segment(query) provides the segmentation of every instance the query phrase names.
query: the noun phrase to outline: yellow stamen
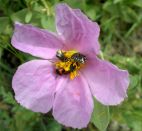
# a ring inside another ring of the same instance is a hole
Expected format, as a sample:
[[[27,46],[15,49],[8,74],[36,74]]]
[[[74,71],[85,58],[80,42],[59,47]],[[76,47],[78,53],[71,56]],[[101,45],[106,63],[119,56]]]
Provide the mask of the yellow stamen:
[[[62,49],[62,51],[67,58],[72,58],[70,57],[74,54],[78,52],[76,50],[64,51]]]
[[[61,56],[62,57],[64,57],[68,60],[64,61],[62,59],[56,62],[55,65],[57,70],[62,69],[63,72],[64,70],[63,74],[70,74],[70,79],[72,80],[79,75],[78,70],[85,64],[75,61],[72,57],[75,53],[79,53],[77,51],[73,50],[67,51],[59,50],[58,52],[62,53]]]
[[[78,72],[76,71],[74,71],[70,73],[70,78],[72,81],[75,77],[79,76]]]

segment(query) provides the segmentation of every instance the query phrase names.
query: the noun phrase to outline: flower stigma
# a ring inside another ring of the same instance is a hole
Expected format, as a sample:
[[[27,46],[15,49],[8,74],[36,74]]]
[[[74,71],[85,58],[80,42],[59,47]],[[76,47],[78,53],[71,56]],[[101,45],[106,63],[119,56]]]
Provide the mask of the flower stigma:
[[[78,71],[85,65],[86,61],[86,56],[80,53],[75,50],[66,51],[62,50],[58,50],[56,53],[56,57],[60,60],[56,62],[55,65],[56,69],[56,73],[60,75],[70,74],[70,79],[72,80],[77,76],[79,75]]]

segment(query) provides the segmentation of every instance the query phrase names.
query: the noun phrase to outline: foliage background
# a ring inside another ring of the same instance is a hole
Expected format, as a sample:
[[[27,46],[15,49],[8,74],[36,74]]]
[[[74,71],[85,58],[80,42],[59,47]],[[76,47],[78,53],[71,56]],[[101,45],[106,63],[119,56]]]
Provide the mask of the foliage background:
[[[4,0],[0,0],[0,130],[3,131],[66,131],[72,131],[73,129],[64,127],[58,124],[52,117],[51,112],[45,115],[38,113],[34,113],[20,106],[14,99],[14,93],[11,87],[11,80],[14,73],[17,67],[21,64],[33,58],[32,57],[24,53],[18,51],[11,46],[10,40],[12,35],[14,22],[19,21],[23,23],[29,23],[42,28],[48,29],[53,31],[55,30],[54,19],[54,8],[57,3],[61,2],[65,2],[69,4],[72,8],[79,8],[91,19],[98,22],[101,27],[101,31],[100,38],[101,48],[105,59],[110,61],[118,66],[123,69],[127,69],[130,74],[130,78],[131,82],[128,91],[128,97],[121,105],[114,107],[110,107],[110,116],[107,116],[108,111],[107,107],[104,107],[101,105],[96,106],[96,111],[104,111],[105,113],[99,116],[95,115],[92,118],[96,126],[90,123],[86,129],[82,129],[82,131],[89,131],[104,130],[107,124],[110,117],[110,122],[107,131],[142,131],[142,0],[70,0]],[[106,125],[102,125],[105,123]]]

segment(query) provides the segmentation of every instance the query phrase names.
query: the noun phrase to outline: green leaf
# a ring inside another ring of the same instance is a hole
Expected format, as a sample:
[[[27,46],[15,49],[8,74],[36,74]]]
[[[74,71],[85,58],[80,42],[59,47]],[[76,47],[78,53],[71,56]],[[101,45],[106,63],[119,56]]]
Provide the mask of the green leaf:
[[[91,9],[88,9],[86,13],[87,13],[87,16],[93,20],[95,20],[96,16],[96,14],[94,8],[89,8]]]
[[[23,22],[25,19],[26,13],[27,15],[28,9],[26,8],[24,9],[23,9],[17,12],[12,14],[11,17],[11,18],[13,22],[18,21],[23,23]]]
[[[142,0],[134,0],[133,3],[134,5],[139,7],[142,8]]]
[[[125,21],[129,23],[134,23],[138,21],[138,17],[139,17],[136,12],[135,10],[130,7],[126,6],[121,6],[121,9],[122,13],[121,11],[124,21]],[[125,10],[127,11],[122,11]]]
[[[42,15],[41,22],[42,27],[49,30],[54,31],[52,32],[56,31],[55,26],[55,20],[53,16]]]
[[[114,0],[114,4],[116,4],[122,2],[124,0]]]
[[[101,104],[96,100],[94,98],[94,110],[92,116],[91,122],[101,131],[105,131],[109,123],[110,118],[109,113],[109,107],[107,106],[105,106]]]
[[[49,27],[48,22],[49,20],[47,14],[43,14],[45,15],[42,15],[41,19],[41,23],[42,27],[46,29],[47,28]],[[53,24],[52,23],[52,25],[53,25]]]
[[[32,18],[32,12],[30,11],[26,14],[25,18],[25,22],[28,23],[29,23]]]
[[[6,29],[8,26],[9,21],[8,17],[0,17],[0,33],[3,33]]]
[[[61,125],[54,120],[50,120],[49,122],[48,120],[48,123],[46,127],[47,131],[61,131],[61,127],[62,129]]]

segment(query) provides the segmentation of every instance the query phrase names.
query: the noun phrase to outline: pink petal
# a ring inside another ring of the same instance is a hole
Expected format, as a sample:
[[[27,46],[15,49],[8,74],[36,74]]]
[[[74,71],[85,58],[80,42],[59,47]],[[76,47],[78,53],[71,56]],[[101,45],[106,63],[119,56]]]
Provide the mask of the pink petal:
[[[66,42],[68,44],[68,48],[71,48],[76,49],[82,52],[91,51],[96,53],[97,54],[99,53],[99,49],[100,47],[98,41],[98,40],[100,29],[97,23],[93,22],[86,17],[80,10],[74,10],[69,7],[65,4],[59,4],[56,9],[56,14],[57,14],[56,18],[56,22],[58,34],[62,36],[62,37]]]
[[[99,58],[94,58],[89,64],[88,62],[88,67],[85,69],[84,70],[83,74],[85,75],[87,80],[88,80],[88,83],[90,86],[92,93],[96,99],[102,103],[102,104],[107,105],[116,105],[123,101],[126,96],[127,98],[127,90],[129,83],[128,72],[125,70],[121,70],[119,69],[114,65],[106,61],[98,59]]]
[[[77,77],[73,80],[67,80],[63,85],[62,83],[63,88],[59,90],[58,91],[55,97],[55,99],[53,107],[53,115],[58,122],[66,126],[76,128],[81,128],[86,127],[90,120],[93,109],[93,100],[88,85],[86,81],[83,77],[79,76],[80,77]]]
[[[44,60],[33,60],[31,61],[26,63],[20,66],[16,72],[13,78],[12,85],[13,88],[15,93],[15,97],[18,102],[19,103],[23,106],[35,112],[40,112],[45,113],[49,111],[52,107],[54,98],[56,83],[57,82],[55,77],[53,74],[53,70],[51,65],[48,61]]]
[[[37,28],[30,25],[25,25],[18,23],[15,24],[15,29],[14,34],[12,38],[12,45],[16,48],[22,51],[30,54],[34,56],[45,58],[45,59],[48,58],[48,59],[53,57],[58,49],[60,49],[64,46],[63,45],[62,41],[58,38],[52,33],[48,31]]]

